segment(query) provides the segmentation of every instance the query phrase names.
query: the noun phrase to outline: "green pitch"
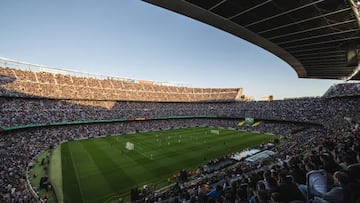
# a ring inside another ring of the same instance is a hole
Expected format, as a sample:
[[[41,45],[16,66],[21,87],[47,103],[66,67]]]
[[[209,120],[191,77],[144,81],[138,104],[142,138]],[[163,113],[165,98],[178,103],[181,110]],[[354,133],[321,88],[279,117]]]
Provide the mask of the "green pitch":
[[[220,129],[220,135],[210,133],[211,128],[202,128],[192,128],[142,133],[137,134],[69,142],[61,145],[62,187],[63,185],[64,202],[88,203],[97,202],[106,202],[121,197],[128,197],[129,193],[132,188],[155,184],[158,188],[169,184],[168,179],[172,177],[172,174],[182,169],[193,170],[202,164],[210,160],[232,152],[241,151],[245,148],[259,145],[275,138],[275,136]],[[128,141],[134,144],[134,150],[128,150],[124,147]]]

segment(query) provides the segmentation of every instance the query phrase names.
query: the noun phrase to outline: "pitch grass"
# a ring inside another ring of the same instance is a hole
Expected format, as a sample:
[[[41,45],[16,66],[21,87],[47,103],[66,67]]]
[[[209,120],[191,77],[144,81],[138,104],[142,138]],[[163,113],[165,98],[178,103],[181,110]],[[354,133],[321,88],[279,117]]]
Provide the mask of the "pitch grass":
[[[131,189],[137,187],[141,187],[146,184],[151,185],[156,184],[157,188],[169,184],[168,180],[172,175],[182,169],[193,170],[208,161],[232,152],[239,152],[246,148],[260,145],[276,138],[275,136],[220,129],[220,135],[209,133],[212,128],[200,127],[162,131],[141,133],[137,134],[69,142],[62,144],[61,149],[63,186],[64,202],[88,203],[103,202],[107,202],[115,198],[124,197],[128,197]],[[130,151],[124,148],[127,141],[134,143],[136,150]]]

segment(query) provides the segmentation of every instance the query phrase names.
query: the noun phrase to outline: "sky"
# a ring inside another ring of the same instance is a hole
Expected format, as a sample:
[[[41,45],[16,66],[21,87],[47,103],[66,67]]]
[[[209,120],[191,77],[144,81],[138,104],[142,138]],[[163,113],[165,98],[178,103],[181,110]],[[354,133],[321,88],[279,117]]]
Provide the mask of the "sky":
[[[299,79],[295,71],[286,63],[274,55],[248,42],[216,28],[181,15],[139,0],[108,0],[104,1],[90,0],[34,0],[30,1],[12,0],[0,0],[0,56],[26,62],[58,68],[63,68],[102,75],[181,84],[194,87],[229,88],[243,88],[246,95],[252,96],[256,99],[267,96],[272,95],[277,99],[323,95],[332,84],[341,83],[341,80],[307,79]]]

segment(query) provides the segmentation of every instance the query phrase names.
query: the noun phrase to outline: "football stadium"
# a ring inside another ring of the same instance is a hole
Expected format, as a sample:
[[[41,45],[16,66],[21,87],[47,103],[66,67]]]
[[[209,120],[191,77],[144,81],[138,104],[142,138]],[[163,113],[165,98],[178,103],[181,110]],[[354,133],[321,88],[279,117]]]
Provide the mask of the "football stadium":
[[[319,97],[301,97],[277,100],[270,96],[265,101],[257,101],[245,94],[243,88],[193,87],[146,80],[99,75],[47,66],[0,56],[0,202],[18,203],[41,202],[72,202],[76,203],[119,202],[198,203],[215,202],[286,203],[290,202],[339,203],[360,203],[360,82],[360,0],[255,0],[251,1],[219,0],[143,0],[142,3],[168,10],[214,27],[260,47],[286,62],[296,73],[299,78],[310,78],[314,80],[329,79],[339,80]]]

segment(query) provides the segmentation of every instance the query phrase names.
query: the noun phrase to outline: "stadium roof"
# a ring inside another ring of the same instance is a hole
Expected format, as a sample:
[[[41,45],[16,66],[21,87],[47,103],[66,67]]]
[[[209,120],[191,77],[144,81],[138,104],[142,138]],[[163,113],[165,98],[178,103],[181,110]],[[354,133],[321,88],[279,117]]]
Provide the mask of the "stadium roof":
[[[359,61],[360,55],[360,0],[238,0],[142,0],[144,1],[165,8],[208,24],[251,42],[273,53],[291,65],[300,78],[316,78],[329,79],[360,80],[360,65]]]

